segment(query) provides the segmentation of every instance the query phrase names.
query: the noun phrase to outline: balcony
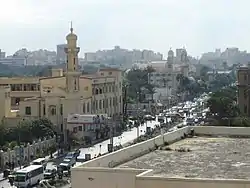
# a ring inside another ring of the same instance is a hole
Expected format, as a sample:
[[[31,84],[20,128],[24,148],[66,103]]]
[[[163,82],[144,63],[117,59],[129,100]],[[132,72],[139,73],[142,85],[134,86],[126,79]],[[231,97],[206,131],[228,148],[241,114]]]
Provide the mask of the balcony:
[[[22,98],[35,97],[39,97],[40,95],[40,91],[11,91],[10,93],[10,97],[17,97]]]

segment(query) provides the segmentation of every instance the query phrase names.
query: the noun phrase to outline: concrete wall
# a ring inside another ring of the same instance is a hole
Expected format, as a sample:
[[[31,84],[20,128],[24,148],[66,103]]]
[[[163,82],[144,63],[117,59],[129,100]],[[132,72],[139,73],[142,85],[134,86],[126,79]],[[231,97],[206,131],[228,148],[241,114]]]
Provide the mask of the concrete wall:
[[[36,154],[40,153],[40,154],[44,151],[45,151],[51,147],[56,145],[56,139],[54,136],[53,138],[45,139],[41,140],[40,138],[36,143],[35,141],[31,144],[28,143],[26,147],[21,147],[21,149],[20,150],[19,146],[14,147],[13,150],[8,149],[6,152],[0,151],[0,167],[3,169],[5,166],[7,162],[13,162],[16,166],[19,160],[21,159],[23,163],[32,161],[31,160],[31,156],[35,157],[36,155]],[[21,153],[21,157],[20,155]]]
[[[250,188],[250,181],[244,180],[222,180],[202,179],[196,179],[176,178],[155,177],[138,177],[137,175],[136,180],[135,187],[138,188],[164,188],[168,187],[181,188],[187,187],[192,188],[240,188]]]
[[[218,135],[227,136],[250,136],[250,127],[228,127],[210,126],[196,126],[191,128],[195,129],[194,130],[195,134],[200,135],[209,135],[214,136]]]
[[[193,128],[195,133],[199,135],[218,135],[245,136],[250,135],[250,128],[221,127],[205,126],[200,127],[185,127],[172,132],[166,133],[162,136],[158,136],[154,138],[141,143],[136,144],[101,157],[92,160],[84,163],[80,166],[76,167],[72,169],[72,177],[71,175],[72,188],[82,188],[83,186],[94,188],[163,188],[170,187],[181,188],[185,187],[194,188],[235,188],[250,188],[250,181],[244,180],[224,180],[202,179],[173,178],[159,177],[152,176],[152,170],[142,169],[133,169],[111,168],[117,165],[137,157],[146,153],[155,148],[155,145],[161,145],[165,142],[173,142],[181,138],[184,134],[189,132]]]
[[[173,132],[169,132],[164,134],[164,136],[158,136],[149,140],[127,147],[112,153],[102,156],[86,162],[81,165],[83,167],[113,167],[125,162],[131,160],[147,153],[151,150],[155,149],[155,145],[159,146],[164,144],[162,143],[167,142],[172,142],[179,139],[186,133],[189,131],[189,127],[184,127]]]
[[[136,179],[136,175],[141,173],[146,170],[131,169],[127,169],[97,168],[84,168],[84,170],[80,169],[76,169],[72,170],[71,177],[71,184],[72,188],[84,188],[82,187],[91,188],[133,188],[135,187]]]

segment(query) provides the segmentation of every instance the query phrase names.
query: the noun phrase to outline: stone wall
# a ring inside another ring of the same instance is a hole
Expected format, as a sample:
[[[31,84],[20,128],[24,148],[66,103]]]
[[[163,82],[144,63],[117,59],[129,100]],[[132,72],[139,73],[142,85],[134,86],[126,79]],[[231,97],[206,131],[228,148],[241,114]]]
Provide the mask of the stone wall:
[[[187,134],[190,129],[190,127],[184,127],[172,132],[168,132],[163,135],[158,136],[140,143],[136,144],[130,146],[111,153],[94,159],[86,162],[81,165],[83,167],[113,167],[125,162],[131,160],[147,153],[155,149],[155,146],[159,146],[164,144],[164,142],[169,142],[167,143],[173,142],[179,139],[185,134]]]
[[[14,150],[8,149],[9,150],[5,152],[4,151],[0,151],[0,165],[1,169],[4,169],[6,167],[6,163],[14,163],[15,166],[17,166],[19,161],[23,164],[28,163],[34,159],[38,154],[42,154],[44,151],[48,151],[48,149],[54,146],[56,146],[56,139],[55,137],[51,137],[47,139],[39,139],[36,143],[35,141],[31,144],[29,143],[25,146],[16,146],[12,149]]]

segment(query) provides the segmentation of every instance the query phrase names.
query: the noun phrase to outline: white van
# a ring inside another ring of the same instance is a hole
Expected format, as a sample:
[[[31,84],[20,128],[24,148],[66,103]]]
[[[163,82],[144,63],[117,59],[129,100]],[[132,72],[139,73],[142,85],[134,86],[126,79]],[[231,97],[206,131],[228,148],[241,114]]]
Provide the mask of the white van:
[[[46,169],[47,163],[46,159],[44,158],[39,158],[31,162],[32,165],[41,165],[45,168],[43,169]]]

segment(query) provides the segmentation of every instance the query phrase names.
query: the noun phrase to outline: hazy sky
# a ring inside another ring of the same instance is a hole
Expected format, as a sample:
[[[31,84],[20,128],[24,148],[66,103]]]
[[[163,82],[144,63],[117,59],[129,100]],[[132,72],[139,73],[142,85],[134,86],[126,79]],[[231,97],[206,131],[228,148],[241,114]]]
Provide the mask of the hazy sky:
[[[101,49],[113,48],[113,46],[118,45],[124,48],[133,49],[151,49],[166,54],[170,47],[177,48],[185,46],[189,54],[194,56],[198,56],[205,51],[212,51],[216,48],[223,48],[236,46],[242,49],[250,50],[250,16],[249,12],[250,0],[151,0],[6,0],[0,0],[1,9],[0,12],[0,47],[8,53],[12,53],[20,48],[25,47],[31,50],[43,48],[55,50],[57,44],[65,42],[65,37],[69,30],[70,21],[72,20],[75,31],[79,38],[78,43],[81,48],[81,52],[94,51]]]

